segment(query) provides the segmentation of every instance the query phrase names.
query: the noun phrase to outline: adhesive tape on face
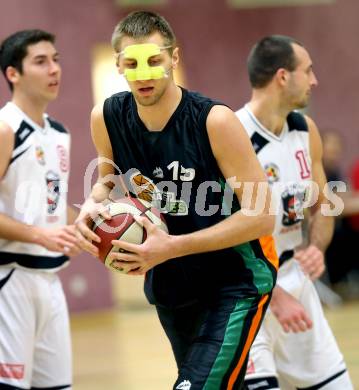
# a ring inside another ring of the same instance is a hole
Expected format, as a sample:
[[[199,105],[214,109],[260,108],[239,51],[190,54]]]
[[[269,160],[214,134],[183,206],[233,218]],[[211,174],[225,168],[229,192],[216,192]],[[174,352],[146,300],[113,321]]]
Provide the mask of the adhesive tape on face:
[[[127,80],[130,81],[158,79],[165,77],[165,70],[163,66],[151,66],[147,63],[151,57],[161,54],[161,49],[158,45],[151,43],[147,43],[145,44],[141,44],[131,45],[126,47],[123,52],[124,58],[127,59],[136,60],[137,64],[136,68],[132,69],[125,69],[124,74]]]

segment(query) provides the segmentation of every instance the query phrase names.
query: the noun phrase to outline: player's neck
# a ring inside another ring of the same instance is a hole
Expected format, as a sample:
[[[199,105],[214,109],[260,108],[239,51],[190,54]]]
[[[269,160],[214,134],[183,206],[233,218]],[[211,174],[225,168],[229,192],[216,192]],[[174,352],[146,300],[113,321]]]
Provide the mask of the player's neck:
[[[279,99],[272,95],[268,94],[259,94],[253,93],[252,98],[249,103],[249,107],[252,112],[257,119],[266,129],[270,131],[277,136],[280,136],[281,134],[288,115],[291,110],[289,108],[281,106]]]
[[[43,116],[45,111],[47,107],[47,101],[46,103],[39,99],[25,95],[18,92],[16,94],[15,91],[12,98],[12,102],[32,120],[37,124],[42,127],[44,127],[44,123]]]
[[[149,106],[144,106],[137,104],[137,108],[139,116],[146,127],[150,131],[161,131],[166,125],[168,121],[175,111],[179,104],[181,100],[182,96],[182,90],[178,86],[173,83],[168,87],[163,95],[157,103],[153,105]]]

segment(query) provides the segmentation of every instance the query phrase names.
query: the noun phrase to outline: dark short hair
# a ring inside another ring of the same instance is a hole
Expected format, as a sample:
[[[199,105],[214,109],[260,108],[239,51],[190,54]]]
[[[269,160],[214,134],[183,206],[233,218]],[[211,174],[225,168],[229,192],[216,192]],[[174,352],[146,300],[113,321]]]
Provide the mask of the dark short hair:
[[[273,35],[262,38],[259,42],[255,44],[250,53],[247,61],[247,65],[250,82],[253,88],[261,88],[266,86],[272,79],[278,69],[283,68],[289,71],[294,71],[297,65],[297,61],[293,47],[293,44],[297,44],[303,46],[300,42],[291,37],[280,35]]]
[[[9,85],[11,90],[13,89],[12,83],[6,78],[6,69],[10,66],[15,67],[21,74],[23,70],[22,63],[27,54],[27,49],[29,45],[35,44],[41,41],[47,41],[53,43],[55,42],[55,35],[45,31],[37,29],[32,29],[30,30],[24,30],[16,32],[8,37],[1,43],[0,48],[0,66],[3,73]]]
[[[128,15],[118,23],[114,30],[112,37],[112,45],[115,51],[118,52],[121,44],[121,39],[125,36],[136,38],[141,38],[146,37],[156,32],[158,32],[164,37],[166,46],[174,46],[176,39],[173,30],[167,21],[160,15],[154,12],[142,11],[135,11]]]

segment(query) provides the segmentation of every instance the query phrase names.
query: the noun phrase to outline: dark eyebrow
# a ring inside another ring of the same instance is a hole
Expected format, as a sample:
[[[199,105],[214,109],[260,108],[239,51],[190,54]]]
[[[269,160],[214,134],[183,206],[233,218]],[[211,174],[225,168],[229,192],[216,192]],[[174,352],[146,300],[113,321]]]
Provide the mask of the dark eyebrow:
[[[35,57],[32,58],[35,59],[46,59],[47,56],[45,55],[39,54],[40,55],[36,55]]]
[[[36,55],[36,56],[32,58],[36,60],[39,59],[46,59],[47,57],[47,55],[43,54],[38,54],[40,55]],[[55,52],[52,56],[52,58],[57,57],[59,57],[59,53],[57,52]]]

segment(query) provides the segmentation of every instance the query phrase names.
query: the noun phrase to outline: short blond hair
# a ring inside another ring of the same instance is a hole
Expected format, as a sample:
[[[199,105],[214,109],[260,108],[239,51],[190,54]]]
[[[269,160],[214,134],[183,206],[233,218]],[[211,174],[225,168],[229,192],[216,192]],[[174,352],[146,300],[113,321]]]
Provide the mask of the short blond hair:
[[[136,38],[146,37],[158,31],[165,39],[165,46],[171,46],[171,51],[175,45],[176,39],[173,30],[167,21],[160,15],[153,12],[143,11],[135,11],[128,15],[118,23],[113,32],[111,42],[113,47],[116,52],[120,52],[121,40],[124,36]]]

